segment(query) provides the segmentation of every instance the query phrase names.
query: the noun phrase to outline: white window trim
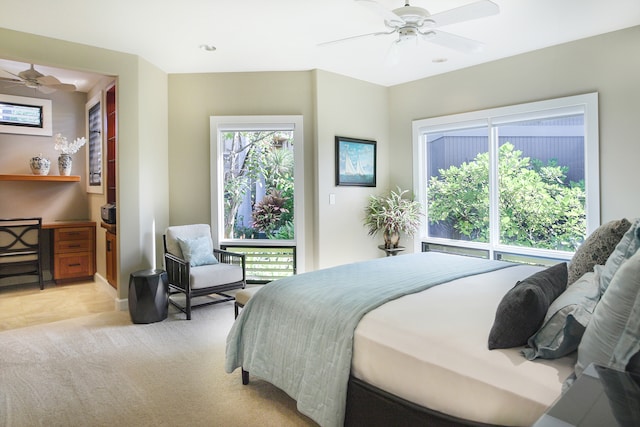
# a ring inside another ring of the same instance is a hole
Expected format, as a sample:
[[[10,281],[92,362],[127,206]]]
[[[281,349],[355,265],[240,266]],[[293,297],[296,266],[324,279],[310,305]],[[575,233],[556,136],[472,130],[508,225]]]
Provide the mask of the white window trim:
[[[426,149],[422,136],[427,130],[431,132],[466,126],[486,126],[491,130],[493,124],[515,120],[522,114],[529,118],[539,110],[541,116],[549,117],[549,113],[565,114],[570,111],[577,110],[584,112],[585,122],[585,189],[587,197],[585,209],[587,216],[587,235],[591,234],[600,224],[599,169],[599,135],[598,112],[598,92],[580,95],[464,113],[412,121],[413,151],[413,186],[421,204],[426,210]],[[487,248],[487,244],[479,244],[472,242],[461,242],[457,240],[426,238],[427,222],[425,215],[420,231],[421,235],[419,239],[414,239],[414,251],[419,252],[423,241],[455,246]],[[495,251],[505,251],[538,255],[542,251],[503,245],[495,245],[490,242],[489,247],[491,254]],[[566,257],[566,253],[557,251],[558,258]],[[497,149],[490,145],[489,151]],[[543,251],[547,254],[554,251]],[[497,213],[497,208],[491,210]],[[495,196],[493,201],[497,203]]]
[[[222,152],[223,147],[218,138],[220,132],[231,130],[292,130],[295,142],[294,155],[295,164],[294,169],[294,208],[295,212],[294,227],[295,239],[278,241],[283,245],[296,246],[296,265],[297,273],[304,272],[305,247],[304,242],[305,219],[304,206],[304,146],[303,115],[287,115],[285,116],[210,116],[210,160],[211,214],[212,236],[214,244],[217,248],[222,244],[237,244],[266,245],[279,246],[272,240],[267,241],[255,240],[223,239],[219,231],[224,228],[223,177],[224,168]]]

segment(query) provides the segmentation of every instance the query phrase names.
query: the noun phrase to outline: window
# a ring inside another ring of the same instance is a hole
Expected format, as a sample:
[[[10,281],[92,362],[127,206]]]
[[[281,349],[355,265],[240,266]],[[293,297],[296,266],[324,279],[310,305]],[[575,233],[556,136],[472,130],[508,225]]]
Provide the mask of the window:
[[[0,133],[21,134],[47,136],[52,136],[52,101],[47,99],[33,98],[0,94]]]
[[[211,118],[212,224],[217,224],[214,238],[219,246],[247,253],[249,280],[266,281],[265,277],[278,277],[295,273],[297,263],[293,256],[300,257],[303,237],[303,177],[301,165],[303,161],[302,116],[227,116]],[[287,248],[288,254],[283,255],[283,248]]]
[[[518,259],[522,256],[541,259],[568,259],[587,235],[599,225],[598,133],[597,94],[583,95],[462,114],[415,121],[413,125],[415,164],[414,186],[426,213],[422,234],[423,247],[442,248],[461,247],[480,256]]]

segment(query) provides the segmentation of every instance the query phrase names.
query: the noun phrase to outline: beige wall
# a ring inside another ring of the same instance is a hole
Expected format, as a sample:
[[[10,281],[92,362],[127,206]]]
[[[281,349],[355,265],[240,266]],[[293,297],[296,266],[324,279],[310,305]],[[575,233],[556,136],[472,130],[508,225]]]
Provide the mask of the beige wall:
[[[601,222],[624,217],[632,218],[640,217],[640,198],[635,196],[635,172],[640,154],[638,123],[640,115],[640,55],[635,54],[640,45],[640,26],[545,49],[390,88],[390,132],[397,144],[398,151],[391,164],[391,181],[407,186],[412,182],[411,120],[593,92],[599,92]]]
[[[170,221],[172,225],[200,222],[209,223],[211,218],[210,159],[209,117],[213,115],[303,115],[305,145],[304,175],[305,179],[305,271],[384,255],[376,247],[377,243],[368,236],[362,224],[361,214],[369,194],[388,188],[388,133],[387,88],[322,71],[306,72],[179,74],[169,76],[169,149]],[[378,140],[378,188],[336,187],[334,171],[334,139],[336,135]],[[329,205],[329,194],[336,194],[336,205]]]
[[[89,214],[87,205],[85,145],[73,156],[72,175],[78,175],[82,178],[79,183],[7,181],[0,183],[0,217],[42,216],[44,222],[73,219],[87,219]],[[23,86],[13,87],[5,83],[0,83],[0,93],[25,97],[49,99],[52,101],[52,134],[60,133],[70,141],[85,135],[85,112],[86,94],[79,92],[56,92],[46,95]],[[41,136],[0,133],[0,174],[32,174],[28,163],[31,158],[40,154],[50,160],[51,164],[49,175],[59,175],[57,160],[60,153],[54,149],[54,136]]]
[[[316,186],[316,231],[317,265],[320,268],[378,257],[385,255],[376,246],[382,242],[382,236],[368,237],[367,230],[363,225],[363,214],[369,194],[380,194],[390,189],[388,160],[395,150],[389,137],[388,120],[388,88],[322,71],[316,71],[316,140],[315,165],[317,173]],[[377,172],[376,187],[335,186],[335,136],[341,136],[376,141],[377,157]],[[331,193],[335,195],[335,205],[329,203]]]
[[[314,252],[312,230],[314,206],[313,195],[314,145],[313,130],[315,126],[313,111],[312,74],[308,72],[268,72],[264,73],[235,73],[175,74],[169,76],[169,138],[171,142],[169,148],[170,224],[175,225],[194,223],[210,223],[211,213],[210,164],[210,135],[209,116],[250,115],[302,115],[304,123],[305,181],[305,205],[307,230],[305,234],[306,270],[313,269]]]
[[[0,28],[0,57],[28,63],[32,62],[55,67],[75,69],[118,77],[118,191],[117,195],[118,215],[119,284],[116,304],[124,309],[122,302],[127,298],[129,276],[131,272],[152,266],[154,256],[149,255],[158,239],[157,231],[166,228],[169,201],[166,187],[156,187],[157,180],[166,184],[168,171],[164,154],[145,153],[152,147],[162,153],[168,151],[166,95],[167,91],[167,76],[154,66],[133,55],[8,30]],[[142,203],[142,198],[153,195],[154,203]],[[92,209],[91,218],[99,223],[101,218]]]

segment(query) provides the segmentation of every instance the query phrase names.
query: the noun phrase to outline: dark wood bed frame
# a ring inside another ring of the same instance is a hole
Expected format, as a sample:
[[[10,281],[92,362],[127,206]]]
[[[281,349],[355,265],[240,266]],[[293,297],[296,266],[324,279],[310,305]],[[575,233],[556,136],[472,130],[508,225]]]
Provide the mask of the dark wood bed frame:
[[[350,375],[348,385],[345,419],[344,425],[348,427],[360,427],[365,425],[369,427],[386,427],[390,426],[403,427],[498,427],[494,425],[465,420],[420,406],[382,390]],[[246,386],[249,382],[249,372],[242,369],[242,383]]]
[[[382,390],[350,375],[348,386],[345,420],[344,426],[355,427],[365,425],[369,427],[385,426],[420,427],[489,427],[493,425],[465,420],[420,406]]]

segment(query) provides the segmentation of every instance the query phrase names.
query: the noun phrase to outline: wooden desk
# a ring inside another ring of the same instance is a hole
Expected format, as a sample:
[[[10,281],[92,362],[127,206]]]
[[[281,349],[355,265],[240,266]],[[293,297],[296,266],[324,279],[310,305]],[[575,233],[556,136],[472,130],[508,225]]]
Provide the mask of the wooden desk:
[[[46,230],[52,230],[53,237],[52,246],[52,276],[56,283],[68,282],[82,280],[92,280],[96,270],[96,223],[92,221],[59,221],[50,223],[44,223],[42,228]]]

